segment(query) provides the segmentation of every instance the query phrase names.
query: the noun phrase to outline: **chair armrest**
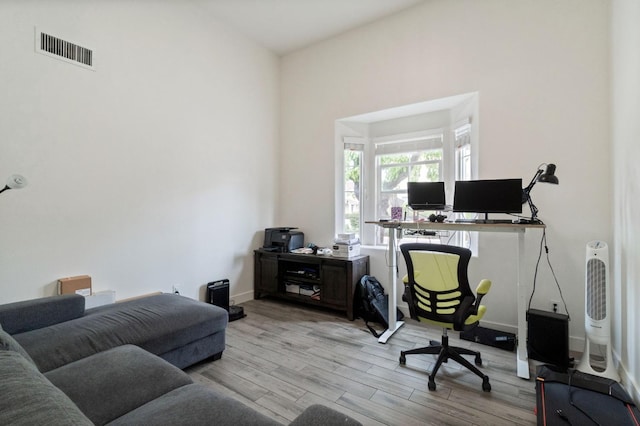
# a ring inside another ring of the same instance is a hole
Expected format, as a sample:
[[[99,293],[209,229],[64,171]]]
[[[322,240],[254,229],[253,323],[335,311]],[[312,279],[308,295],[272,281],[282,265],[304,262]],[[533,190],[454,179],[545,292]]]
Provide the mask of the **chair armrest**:
[[[478,285],[476,290],[476,294],[480,297],[481,297],[488,293],[491,287],[491,281],[487,279],[483,279]]]
[[[416,319],[416,321],[418,317],[417,314],[415,307],[415,305],[409,285],[406,281],[405,284],[405,290],[403,295],[402,296],[402,300],[406,302],[409,308],[410,316],[412,319]]]
[[[478,285],[476,291],[477,296],[475,301],[473,314],[478,314],[478,309],[481,303],[482,299],[489,291],[491,287],[491,281],[487,279],[483,279]]]
[[[462,331],[464,328],[465,322],[468,317],[476,313],[477,309],[474,305],[474,297],[468,296],[463,299],[453,315],[453,322],[455,331]]]
[[[84,315],[85,299],[83,296],[75,294],[64,295],[40,298],[36,299],[0,305],[0,323],[5,331],[10,334],[17,334],[53,325],[80,317]]]
[[[470,315],[477,315],[480,307],[482,298],[487,294],[491,287],[491,281],[487,279],[483,279],[478,285],[476,291],[477,297],[474,298],[470,296],[464,298],[454,315],[454,330],[460,331],[464,330],[465,322]]]

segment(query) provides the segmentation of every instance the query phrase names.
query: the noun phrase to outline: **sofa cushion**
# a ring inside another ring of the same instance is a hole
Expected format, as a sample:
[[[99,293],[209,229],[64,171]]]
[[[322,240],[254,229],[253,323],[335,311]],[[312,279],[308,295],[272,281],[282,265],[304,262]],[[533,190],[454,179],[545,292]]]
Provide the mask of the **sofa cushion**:
[[[346,415],[322,405],[317,404],[310,406],[292,422],[288,426],[322,426],[331,425],[354,426],[362,426],[362,424],[354,419]]]
[[[13,335],[41,328],[71,320],[83,316],[85,309],[85,297],[75,294],[69,294],[35,299],[0,305],[0,322],[5,331]]]
[[[138,347],[131,345],[124,345],[77,361],[47,372],[44,376],[65,393],[91,421],[98,425],[104,424],[176,388],[193,383],[192,379],[187,374],[160,358]]]
[[[219,426],[277,426],[279,423],[248,407],[236,400],[220,394],[212,389],[200,384],[191,384],[174,390],[113,421],[108,425],[138,425],[171,426],[179,424],[190,425],[205,425],[209,424]]]
[[[164,294],[88,309],[83,317],[13,336],[31,356],[40,370],[45,372],[93,354],[126,344],[133,344],[158,355],[168,352],[210,335],[220,332],[224,333],[228,320],[228,313],[222,308],[173,294]]]
[[[66,395],[51,383],[28,361],[15,351],[0,351],[0,414],[0,425],[46,425],[50,426],[89,425],[93,424],[73,403]]]
[[[33,364],[35,364],[27,352],[23,349],[21,345],[19,345],[11,335],[9,335],[0,325],[0,350],[4,350],[13,351],[18,353],[22,355],[25,359]]]

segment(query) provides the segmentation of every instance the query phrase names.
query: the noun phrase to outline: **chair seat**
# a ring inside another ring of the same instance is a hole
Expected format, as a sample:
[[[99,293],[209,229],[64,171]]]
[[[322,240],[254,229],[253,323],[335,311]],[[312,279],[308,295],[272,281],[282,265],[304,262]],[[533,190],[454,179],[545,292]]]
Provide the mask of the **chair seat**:
[[[485,314],[487,309],[485,305],[481,305],[478,309],[478,314],[474,315],[470,315],[464,322],[464,331],[476,327]],[[454,329],[454,324],[451,322],[438,321],[434,320],[418,315],[418,321],[436,325],[442,328],[446,328],[452,330]]]

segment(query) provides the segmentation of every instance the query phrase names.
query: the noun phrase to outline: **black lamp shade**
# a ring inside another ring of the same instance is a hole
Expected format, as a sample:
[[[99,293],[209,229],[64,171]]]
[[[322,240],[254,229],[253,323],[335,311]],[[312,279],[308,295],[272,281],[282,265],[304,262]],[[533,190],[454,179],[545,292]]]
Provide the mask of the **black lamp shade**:
[[[555,174],[556,167],[555,164],[548,164],[545,172],[539,176],[538,181],[541,182],[553,184],[559,184],[559,181]]]

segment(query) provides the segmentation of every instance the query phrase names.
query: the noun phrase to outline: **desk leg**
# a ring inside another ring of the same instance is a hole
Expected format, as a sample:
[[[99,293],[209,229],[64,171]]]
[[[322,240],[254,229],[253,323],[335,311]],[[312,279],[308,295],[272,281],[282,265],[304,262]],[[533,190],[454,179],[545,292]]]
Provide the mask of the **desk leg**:
[[[518,233],[518,247],[517,255],[518,259],[517,272],[517,310],[518,325],[517,348],[517,376],[524,379],[530,379],[527,345],[526,341],[527,331],[526,311],[527,307],[527,286],[524,284],[522,274],[524,270],[524,230]]]
[[[395,249],[396,243],[397,228],[389,227],[388,230],[388,246],[389,280],[391,287],[391,291],[389,297],[388,309],[389,327],[379,338],[378,343],[386,343],[387,341],[404,323],[403,321],[397,321],[396,313],[397,313],[397,261],[397,254]]]

